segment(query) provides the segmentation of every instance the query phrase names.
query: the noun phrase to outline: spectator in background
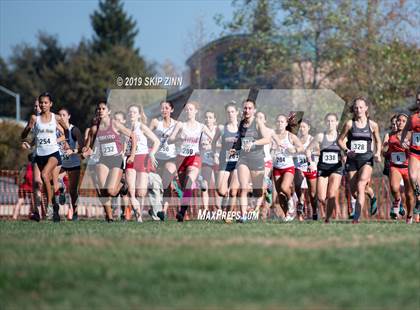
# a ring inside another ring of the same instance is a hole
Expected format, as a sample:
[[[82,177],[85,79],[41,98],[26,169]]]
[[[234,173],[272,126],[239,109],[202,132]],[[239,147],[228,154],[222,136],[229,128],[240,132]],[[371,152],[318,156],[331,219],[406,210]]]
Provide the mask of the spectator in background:
[[[30,198],[31,208],[34,204],[33,197],[33,177],[32,158],[32,154],[28,154],[28,162],[24,165],[20,171],[18,178],[19,187],[18,194],[18,200],[16,204],[13,209],[13,214],[12,216],[13,220],[17,220],[20,213],[21,206],[25,203],[26,198]]]

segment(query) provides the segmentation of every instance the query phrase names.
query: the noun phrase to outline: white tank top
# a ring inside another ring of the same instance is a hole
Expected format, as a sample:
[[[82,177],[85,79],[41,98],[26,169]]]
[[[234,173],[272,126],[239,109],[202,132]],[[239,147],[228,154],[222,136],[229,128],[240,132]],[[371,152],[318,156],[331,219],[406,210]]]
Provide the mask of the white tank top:
[[[51,120],[47,123],[43,123],[41,120],[41,116],[36,117],[35,131],[36,139],[36,154],[39,156],[46,156],[54,153],[59,151],[59,146],[58,146],[56,133],[57,127],[55,115],[54,113],[51,113]]]
[[[72,168],[80,166],[80,158],[78,154],[73,154],[69,156],[65,155],[63,155],[62,160],[62,167],[65,168]],[[71,149],[75,149],[76,147],[76,141],[77,140],[73,139],[72,130],[74,127],[73,125],[70,125],[69,130],[69,139],[68,143]]]
[[[299,153],[296,157],[296,168],[302,171],[305,171],[305,173],[308,169],[308,163],[307,158],[305,153]],[[309,135],[307,141],[303,144],[304,150],[305,152],[313,139],[313,137]]]
[[[197,122],[195,128],[188,128],[186,123],[182,123],[181,134],[180,132],[181,143],[179,146],[177,153],[182,156],[193,156],[199,153],[199,145],[204,125],[204,124]]]
[[[141,131],[141,127],[140,123],[136,123],[134,127],[134,132],[136,136],[137,140],[137,143],[135,153],[137,155],[144,154],[148,154],[148,150],[147,139],[143,132]],[[126,155],[130,157],[131,151],[131,139],[129,139],[127,143]]]
[[[168,128],[163,127],[163,120],[159,119],[156,127],[154,131],[155,135],[159,138],[160,142],[160,145],[155,157],[157,158],[155,159],[166,160],[171,159],[176,157],[176,148],[174,143],[170,144],[168,144],[167,140],[168,138],[172,133],[175,127],[176,123],[173,119],[171,119],[170,124]]]
[[[214,137],[216,133],[217,127],[216,127],[210,132],[212,133],[211,137],[207,136],[207,134],[203,134],[201,138],[201,146],[202,146],[200,155],[202,158],[202,163],[207,165],[209,166],[213,166],[214,164],[214,152],[212,151],[211,142]],[[204,144],[208,145],[206,149],[204,149],[203,144]]]
[[[294,164],[293,155],[288,153],[287,149],[294,147],[289,138],[289,133],[288,131],[286,137],[282,140],[280,145],[276,145],[273,163],[273,166],[278,169],[284,169],[289,168],[294,166]]]

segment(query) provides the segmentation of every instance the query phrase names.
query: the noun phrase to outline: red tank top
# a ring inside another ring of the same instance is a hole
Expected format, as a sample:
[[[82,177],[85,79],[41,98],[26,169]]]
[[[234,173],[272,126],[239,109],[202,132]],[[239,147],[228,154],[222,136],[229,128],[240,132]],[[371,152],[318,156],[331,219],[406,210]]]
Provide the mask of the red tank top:
[[[120,135],[115,131],[112,125],[112,121],[110,121],[110,126],[105,129],[98,129],[97,134],[97,140],[99,143],[99,147],[101,152],[101,156],[116,156],[121,154],[122,150],[122,144]]]
[[[411,127],[412,133],[411,148],[417,151],[420,151],[420,112],[417,112],[411,116]]]
[[[408,150],[403,147],[396,133],[390,135],[388,145],[389,145],[388,152],[391,164],[391,168],[393,166],[408,166]]]

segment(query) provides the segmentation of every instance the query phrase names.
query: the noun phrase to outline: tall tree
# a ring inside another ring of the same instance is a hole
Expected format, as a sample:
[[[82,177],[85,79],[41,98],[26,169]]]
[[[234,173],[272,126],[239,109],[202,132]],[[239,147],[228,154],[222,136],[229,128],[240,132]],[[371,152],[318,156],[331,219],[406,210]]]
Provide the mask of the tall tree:
[[[280,2],[273,0],[244,0],[232,2],[236,7],[232,21],[223,23],[224,33],[247,33],[252,35],[253,19],[260,14],[264,15],[265,1],[270,8],[269,11],[273,21],[274,32],[261,32],[253,41],[258,43],[263,38],[275,48],[259,48],[252,43],[242,48],[241,53],[258,50],[260,57],[251,64],[264,76],[269,77],[273,66],[282,71],[289,65],[293,68],[290,75],[293,79],[292,87],[313,89],[326,88],[334,90],[346,100],[362,93],[366,94],[372,99],[374,105],[380,112],[392,110],[420,83],[419,69],[420,65],[419,33],[415,30],[420,27],[420,3],[415,0],[357,0],[353,1],[343,0],[308,1],[286,0]],[[219,16],[217,21],[223,20]]]
[[[232,45],[232,48],[226,53],[223,63],[220,67],[220,70],[224,70],[224,76],[233,76],[235,79],[228,79],[229,83],[224,85],[215,85],[221,87],[233,87],[237,88],[258,87],[267,88],[284,87],[289,84],[287,73],[291,67],[284,61],[285,51],[282,39],[278,35],[278,28],[276,24],[277,14],[278,13],[276,9],[277,3],[269,0],[244,0],[242,1],[231,1],[236,8],[232,21],[225,21],[221,15],[216,16],[216,22],[224,28],[223,34],[238,34],[245,35],[241,43]]]
[[[124,10],[122,2],[119,0],[101,0],[99,3],[99,9],[93,12],[90,17],[92,26],[95,32],[93,39],[93,47],[95,51],[100,53],[109,51],[114,46],[119,45],[134,50],[137,54],[139,49],[134,49],[135,38],[138,34],[138,30],[136,26],[136,23],[131,16],[129,17]]]

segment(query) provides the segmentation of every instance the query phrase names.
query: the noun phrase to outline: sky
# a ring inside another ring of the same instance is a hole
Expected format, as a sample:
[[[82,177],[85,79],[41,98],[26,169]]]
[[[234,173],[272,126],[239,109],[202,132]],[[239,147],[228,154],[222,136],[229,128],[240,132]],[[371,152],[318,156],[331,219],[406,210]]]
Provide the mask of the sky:
[[[138,0],[123,1],[125,11],[135,19],[139,30],[135,45],[140,48],[140,53],[150,62],[161,64],[167,59],[171,60],[180,71],[185,70],[185,61],[193,53],[195,44],[191,39],[199,23],[203,24],[205,37],[209,39],[218,37],[222,29],[214,22],[213,17],[217,14],[221,14],[229,20],[234,12],[230,0],[158,0],[154,1]],[[37,33],[41,31],[57,35],[60,43],[65,47],[77,44],[83,37],[89,39],[93,34],[89,16],[98,6],[99,0],[0,0],[0,56],[6,59],[11,56],[14,46],[24,42],[35,46]]]

